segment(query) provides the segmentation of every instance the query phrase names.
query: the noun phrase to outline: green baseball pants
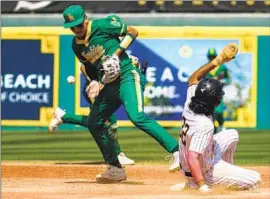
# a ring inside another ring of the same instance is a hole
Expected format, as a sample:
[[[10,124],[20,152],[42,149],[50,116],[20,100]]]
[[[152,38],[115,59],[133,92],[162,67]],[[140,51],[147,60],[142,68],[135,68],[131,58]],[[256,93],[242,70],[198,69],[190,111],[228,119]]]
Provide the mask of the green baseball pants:
[[[156,140],[162,146],[170,153],[178,150],[178,142],[163,128],[154,120],[147,116],[143,111],[143,94],[144,80],[139,69],[132,67],[132,70],[125,70],[121,75],[121,80],[119,79],[112,83],[105,85],[104,89],[102,90],[92,106],[91,111],[88,117],[88,128],[93,136],[101,151],[106,162],[113,162],[117,161],[117,154],[116,149],[113,143],[108,137],[108,128],[104,125],[106,120],[123,104],[127,113],[129,118],[134,125],[145,132]]]

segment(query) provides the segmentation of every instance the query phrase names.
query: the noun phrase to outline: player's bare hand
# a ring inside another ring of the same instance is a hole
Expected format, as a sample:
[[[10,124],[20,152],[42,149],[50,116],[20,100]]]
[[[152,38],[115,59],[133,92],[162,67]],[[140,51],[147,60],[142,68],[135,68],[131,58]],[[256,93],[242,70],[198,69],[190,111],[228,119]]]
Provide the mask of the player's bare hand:
[[[204,193],[208,193],[212,192],[212,189],[206,184],[203,185],[199,188],[200,192]]]
[[[239,49],[238,45],[234,43],[231,43],[224,47],[224,48],[220,54],[212,61],[213,64],[217,66],[229,61],[235,58],[236,54],[237,54]]]
[[[104,85],[94,80],[93,81],[92,80],[86,89],[87,94],[90,99],[94,99],[98,96],[100,91],[104,88]]]

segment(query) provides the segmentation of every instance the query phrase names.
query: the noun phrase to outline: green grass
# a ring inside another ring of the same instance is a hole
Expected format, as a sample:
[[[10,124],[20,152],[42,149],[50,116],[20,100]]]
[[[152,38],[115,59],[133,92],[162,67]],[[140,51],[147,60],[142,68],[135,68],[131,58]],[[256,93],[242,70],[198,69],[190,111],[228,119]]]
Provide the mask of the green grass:
[[[13,132],[7,131],[2,133],[2,160],[33,161],[55,161],[64,162],[75,161],[94,162],[102,161],[102,157],[94,141],[89,132],[85,131],[58,131],[51,135],[46,132]],[[141,131],[134,128],[120,128],[118,134],[121,147],[124,152],[138,163],[144,163],[148,162],[155,163],[166,163],[164,157],[169,154],[153,139]],[[270,131],[262,131],[240,130],[240,142],[238,146],[235,158],[236,160],[236,164],[255,165],[270,165]],[[177,129],[169,129],[169,131],[177,140],[179,130]]]

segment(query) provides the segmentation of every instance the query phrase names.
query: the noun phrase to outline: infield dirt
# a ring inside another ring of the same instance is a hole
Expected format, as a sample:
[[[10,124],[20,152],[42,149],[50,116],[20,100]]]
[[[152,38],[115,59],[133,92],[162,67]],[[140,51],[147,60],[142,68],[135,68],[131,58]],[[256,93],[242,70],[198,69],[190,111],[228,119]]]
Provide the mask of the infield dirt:
[[[126,167],[128,178],[126,182],[115,184],[96,184],[95,176],[107,167],[104,165],[94,165],[82,163],[30,163],[8,162],[2,162],[2,198],[7,199],[68,199],[66,198],[75,199],[97,198],[100,199],[177,199],[210,199],[214,198],[221,199],[227,199],[231,198],[236,199],[270,199],[270,166],[245,167],[261,172],[262,183],[258,189],[251,191],[230,191],[222,189],[214,189],[212,195],[203,195],[195,191],[173,192],[169,189],[171,185],[182,182],[184,180],[183,176],[179,173],[172,174],[168,172],[168,165],[152,165],[148,164],[131,166]]]

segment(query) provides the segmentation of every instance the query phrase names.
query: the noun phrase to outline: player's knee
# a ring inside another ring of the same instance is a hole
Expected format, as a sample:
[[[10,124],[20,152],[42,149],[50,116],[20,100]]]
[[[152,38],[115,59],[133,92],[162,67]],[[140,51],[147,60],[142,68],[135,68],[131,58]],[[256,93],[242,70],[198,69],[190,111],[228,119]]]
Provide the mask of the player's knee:
[[[230,130],[230,136],[227,136],[231,138],[233,142],[238,142],[239,140],[239,135],[238,131],[234,129],[230,129],[229,132]]]

